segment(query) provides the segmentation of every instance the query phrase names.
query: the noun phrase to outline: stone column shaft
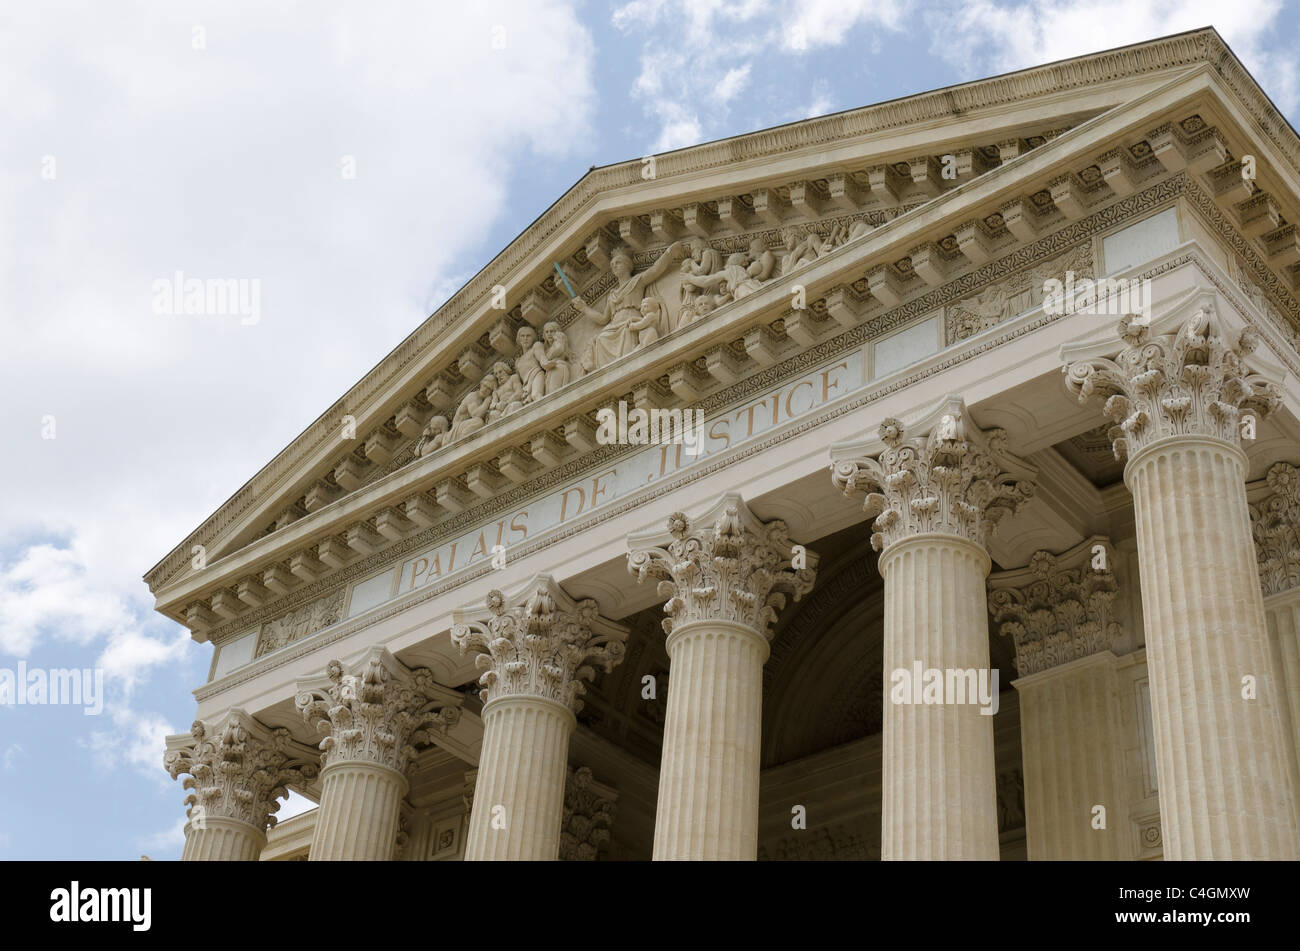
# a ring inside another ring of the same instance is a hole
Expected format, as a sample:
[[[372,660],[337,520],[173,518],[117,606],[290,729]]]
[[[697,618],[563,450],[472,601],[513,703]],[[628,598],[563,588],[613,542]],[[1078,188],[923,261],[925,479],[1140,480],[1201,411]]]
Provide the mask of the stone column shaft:
[[[832,480],[849,497],[865,494],[864,511],[874,518],[872,539],[885,585],[881,856],[886,860],[947,859],[997,860],[1000,856],[992,716],[977,697],[950,695],[909,688],[919,676],[923,684],[937,670],[944,683],[969,684],[965,672],[997,691],[989,665],[986,581],[991,565],[986,543],[1001,519],[1017,510],[1032,496],[1035,471],[1006,450],[1004,430],[983,431],[972,421],[961,398],[951,397],[915,427],[921,435],[907,436],[899,419],[884,419],[877,439],[832,448]]]
[[[444,732],[458,721],[461,695],[437,682],[428,668],[409,669],[383,648],[373,648],[351,675],[337,659],[327,665],[325,678],[299,684],[295,703],[307,722],[326,735],[319,748],[323,751],[322,794],[309,855],[310,861],[387,861],[394,860],[402,805],[409,786],[405,775],[418,744],[428,744],[433,734]]]
[[[761,744],[762,668],[771,650],[765,637],[744,624],[700,621],[676,627],[666,642],[671,668],[660,773],[653,854],[655,860],[754,860],[757,855],[758,812]]]
[[[184,788],[191,791],[185,802],[189,806],[182,861],[257,861],[266,842],[265,829],[274,824],[279,798],[286,796],[288,784],[301,786],[317,778],[312,748],[293,740],[287,728],[270,729],[236,707],[207,724],[196,720],[189,734],[169,736],[163,765],[174,779],[185,773]]]
[[[1292,808],[1291,760],[1283,734],[1282,699],[1273,669],[1245,486],[1248,459],[1240,447],[1243,434],[1282,403],[1275,385],[1250,370],[1245,360],[1258,344],[1258,334],[1248,326],[1231,343],[1216,313],[1214,296],[1208,292],[1187,304],[1189,316],[1175,332],[1153,337],[1148,323],[1130,316],[1121,322],[1120,334],[1126,345],[1114,358],[1084,359],[1066,367],[1067,385],[1082,402],[1094,395],[1106,396],[1105,413],[1117,424],[1109,431],[1134,501],[1165,859],[1211,860],[1300,859],[1300,841]]]
[[[569,745],[586,680],[595,677],[595,666],[608,671],[623,657],[628,630],[599,616],[595,600],[573,601],[551,577],[540,574],[509,602],[501,591],[489,592],[486,609],[473,619],[452,625],[451,637],[461,652],[477,651],[476,664],[486,672],[480,678],[484,731],[466,843],[466,860],[557,860],[559,852]]]
[[[396,840],[400,805],[408,789],[408,783],[403,775],[389,768],[369,763],[344,761],[326,767],[321,773],[322,795],[309,856],[312,861],[387,861],[392,859]]]
[[[918,661],[923,669],[989,669],[985,581],[991,562],[982,548],[958,536],[934,533],[911,536],[890,546],[879,560],[885,583],[884,665],[886,679],[884,700],[881,859],[999,859],[992,716],[983,714],[975,704],[924,704],[891,702],[889,676],[895,669],[911,672]]]
[[[1293,802],[1298,823],[1300,823],[1300,587],[1265,601],[1266,620],[1273,654],[1274,668],[1285,701],[1281,706],[1283,725],[1292,760]]]
[[[1125,474],[1134,498],[1165,854],[1167,859],[1296,859],[1294,818],[1289,797],[1289,761],[1282,735],[1278,690],[1274,679],[1244,490],[1245,457],[1234,445],[1212,438],[1179,437],[1151,445],[1132,459]],[[1256,699],[1243,699],[1243,677],[1256,679]]]
[[[181,861],[257,861],[266,843],[266,835],[253,826],[238,820],[215,817],[206,817],[198,828],[193,821],[187,826]]]
[[[562,705],[541,698],[509,697],[490,703],[483,712],[484,736],[468,834],[466,860],[556,860],[559,849],[568,745],[576,723],[573,714]]]
[[[1020,699],[1027,847],[1029,860],[1117,860],[1129,858],[1125,836],[1129,824],[1122,798],[1122,759],[1118,741],[1120,726],[1115,655],[1107,651],[1016,680]],[[1096,805],[1104,807],[1105,828],[1094,827]]]
[[[653,851],[654,860],[756,860],[761,756],[762,668],[769,655],[772,626],[791,595],[796,601],[813,588],[816,555],[792,544],[784,521],[761,522],[736,493],[727,493],[694,524],[681,512],[669,516],[666,532],[645,532],[632,536],[628,566],[642,580],[659,577],[659,594],[669,596],[664,624],[670,667]]]

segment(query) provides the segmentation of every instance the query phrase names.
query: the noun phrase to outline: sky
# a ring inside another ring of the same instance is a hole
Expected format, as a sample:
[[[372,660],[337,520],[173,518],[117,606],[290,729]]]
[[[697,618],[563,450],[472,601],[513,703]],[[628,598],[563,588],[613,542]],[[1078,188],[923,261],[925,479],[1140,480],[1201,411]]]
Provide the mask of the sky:
[[[890,0],[645,0],[608,4],[531,0],[466,4],[436,3],[66,2],[0,2],[0,16],[0,429],[7,452],[0,483],[0,668],[102,670],[102,710],[66,705],[0,705],[0,859],[178,859],[183,841],[184,791],[161,768],[164,735],[188,730],[213,651],[155,612],[143,575],[595,164],[603,165],[1213,24],[1292,123],[1300,127],[1300,2],[894,2]],[[257,317],[166,313],[154,282],[190,277],[258,282]]]

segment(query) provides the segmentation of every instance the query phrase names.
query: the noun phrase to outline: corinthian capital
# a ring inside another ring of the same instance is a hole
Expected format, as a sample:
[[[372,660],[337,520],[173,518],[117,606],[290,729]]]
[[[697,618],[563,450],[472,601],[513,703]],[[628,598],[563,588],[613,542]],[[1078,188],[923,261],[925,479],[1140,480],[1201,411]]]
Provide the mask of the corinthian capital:
[[[994,574],[989,581],[988,607],[1003,636],[1013,637],[1016,651],[1016,665],[1020,675],[1026,676],[1110,649],[1112,642],[1123,634],[1120,626],[1112,619],[1112,604],[1119,587],[1110,566],[1114,555],[1109,540],[1095,536],[1057,557],[1045,551],[1036,552],[1026,568]]]
[[[509,599],[499,590],[489,592],[485,611],[451,627],[451,638],[462,654],[471,649],[477,651],[476,666],[484,672],[479,680],[483,702],[512,696],[535,697],[557,701],[576,713],[582,708],[583,681],[594,679],[596,666],[607,672],[623,658],[628,629],[601,617],[595,600],[573,601],[550,576],[540,575],[526,586],[521,597]]]
[[[1109,432],[1116,458],[1122,460],[1159,439],[1175,435],[1210,436],[1240,445],[1242,417],[1249,413],[1263,419],[1280,405],[1281,398],[1273,384],[1246,368],[1243,358],[1255,350],[1259,337],[1249,326],[1236,335],[1236,344],[1229,343],[1216,326],[1218,319],[1209,303],[1187,320],[1177,332],[1153,337],[1147,324],[1131,315],[1120,320],[1119,333],[1126,345],[1116,357],[1080,360],[1063,368],[1068,388],[1082,403],[1095,396],[1105,397],[1104,414],[1116,424]]]
[[[240,820],[262,831],[275,824],[279,798],[287,794],[287,786],[310,783],[318,773],[312,748],[293,740],[288,729],[270,729],[237,708],[210,726],[196,720],[188,735],[169,736],[163,765],[173,779],[187,773],[182,787],[193,791],[185,798],[189,820],[199,829],[205,819],[214,817]]]
[[[409,669],[381,647],[373,649],[350,674],[337,659],[328,663],[325,678],[299,683],[295,706],[314,730],[328,734],[319,744],[323,765],[339,762],[364,762],[384,766],[403,774],[421,746],[428,746],[435,734],[444,733],[459,720],[461,694],[437,683],[432,672],[426,668]]]
[[[831,455],[845,454],[831,464],[832,480],[849,498],[864,494],[864,511],[875,518],[872,544],[877,552],[909,536],[927,533],[944,533],[962,536],[984,548],[1001,518],[1015,512],[1032,496],[1035,471],[1005,449],[1006,433],[1000,429],[983,431],[971,421],[961,399],[951,398],[918,427],[920,433],[907,439],[904,425],[896,419],[886,419],[879,428],[879,439],[885,448],[871,455],[861,454],[865,446],[834,447]]]
[[[784,521],[761,522],[748,508],[739,495],[729,494],[694,526],[686,516],[676,512],[668,518],[668,539],[660,546],[636,549],[629,553],[628,568],[642,582],[652,576],[660,579],[658,594],[668,597],[663,629],[670,634],[676,625],[699,620],[725,620],[746,624],[770,639],[773,625],[789,594],[797,601],[814,586],[816,554],[803,551],[799,568],[793,567],[796,554]],[[651,538],[647,534],[632,537],[633,545]]]
[[[1277,462],[1269,470],[1265,479],[1271,493],[1250,507],[1250,515],[1262,588],[1265,597],[1300,587],[1300,469],[1286,462]]]

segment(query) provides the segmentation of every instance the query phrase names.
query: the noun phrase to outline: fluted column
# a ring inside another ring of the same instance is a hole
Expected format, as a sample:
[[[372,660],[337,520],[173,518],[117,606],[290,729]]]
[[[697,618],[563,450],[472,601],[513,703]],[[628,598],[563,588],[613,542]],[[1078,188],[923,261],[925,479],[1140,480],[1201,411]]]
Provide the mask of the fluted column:
[[[310,748],[293,740],[288,730],[268,728],[239,709],[232,709],[210,727],[196,720],[188,735],[168,736],[164,765],[174,780],[185,773],[184,788],[190,790],[182,861],[257,861],[266,842],[266,829],[274,824],[279,798],[287,793],[287,784],[304,784],[315,778],[317,772]]]
[[[1095,536],[1057,557],[1043,550],[1035,554],[1026,568],[998,573],[990,579],[989,609],[1003,635],[1014,638],[1018,679],[1013,683],[1019,694],[1028,859],[1033,860],[1116,860],[1129,858],[1127,805],[1123,798],[1123,752],[1116,657],[1109,649],[1122,632],[1110,613],[1118,585],[1110,566],[1115,553],[1107,541]]]
[[[796,599],[811,589],[815,576],[811,567],[792,568],[793,546],[783,521],[759,522],[738,495],[730,494],[699,521],[697,530],[681,512],[669,517],[667,532],[634,535],[628,566],[642,582],[648,577],[660,578],[659,593],[669,597],[664,623],[670,667],[653,850],[654,860],[756,860],[757,848],[763,665],[768,656],[772,626],[789,593]],[[801,559],[816,558],[805,551]]]
[[[1270,468],[1265,479],[1267,494],[1250,508],[1268,632],[1275,671],[1284,700],[1280,710],[1291,763],[1293,810],[1300,824],[1300,469],[1280,461]]]
[[[1031,495],[1033,470],[1004,450],[1005,432],[983,432],[971,421],[961,400],[953,398],[915,428],[922,434],[905,440],[903,423],[890,418],[881,425],[878,443],[833,448],[833,480],[849,496],[866,493],[865,512],[875,518],[873,539],[885,585],[884,651],[885,695],[882,746],[882,859],[999,859],[992,707],[969,695],[917,700],[912,683],[921,672],[934,671],[958,684],[960,671],[997,690],[989,665],[986,579],[992,564],[986,550],[987,538],[1003,515],[1014,511]]]
[[[569,739],[576,725],[575,714],[582,707],[583,680],[593,677],[595,665],[609,671],[623,656],[627,630],[599,616],[594,600],[574,601],[548,576],[538,576],[511,605],[499,590],[489,593],[486,612],[453,625],[451,636],[463,654],[468,649],[480,652],[475,663],[486,672],[480,677],[484,732],[466,846],[466,860],[556,860],[559,851]]]
[[[1120,326],[1125,346],[1115,358],[1082,360],[1066,368],[1068,387],[1082,400],[1104,394],[1117,458],[1127,458],[1124,477],[1134,501],[1165,859],[1238,860],[1300,858],[1292,801],[1290,763],[1281,720],[1282,697],[1273,668],[1245,493],[1246,457],[1240,446],[1242,418],[1251,413],[1258,422],[1280,402],[1272,386],[1246,369],[1243,360],[1257,345],[1257,333],[1247,328],[1232,345],[1224,337],[1208,300],[1176,333],[1153,337],[1147,324],[1127,317]]]
[[[299,683],[295,704],[309,724],[326,735],[322,741],[321,802],[309,855],[311,861],[385,861],[394,858],[401,804],[408,790],[406,771],[418,745],[427,745],[432,734],[444,732],[459,719],[460,694],[437,683],[430,669],[408,669],[383,648],[373,648],[351,675],[338,660],[329,662],[325,679]]]

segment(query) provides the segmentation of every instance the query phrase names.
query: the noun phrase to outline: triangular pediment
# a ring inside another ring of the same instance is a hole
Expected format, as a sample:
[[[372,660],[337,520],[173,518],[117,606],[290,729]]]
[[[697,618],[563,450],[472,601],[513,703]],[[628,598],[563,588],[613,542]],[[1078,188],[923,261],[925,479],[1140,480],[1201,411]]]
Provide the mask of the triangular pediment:
[[[413,538],[465,523],[477,509],[598,456],[594,412],[620,398],[635,406],[692,407],[745,379],[844,335],[887,330],[948,300],[948,342],[982,331],[1006,306],[986,293],[993,267],[1013,269],[1021,249],[1034,247],[1034,267],[1057,267],[1078,241],[1079,224],[1161,186],[1171,195],[1193,190],[1241,230],[1274,280],[1267,289],[1283,313],[1295,317],[1297,183],[1300,142],[1213,32],[1205,30],[591,171],[146,577],[165,611],[203,634],[258,618],[302,587]],[[1255,180],[1240,174],[1247,150],[1261,159]],[[203,545],[208,564],[202,573],[190,568],[193,546]]]

